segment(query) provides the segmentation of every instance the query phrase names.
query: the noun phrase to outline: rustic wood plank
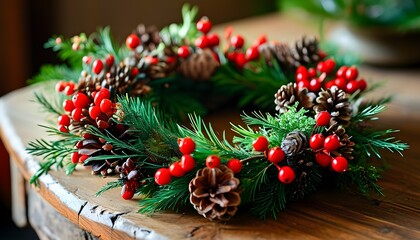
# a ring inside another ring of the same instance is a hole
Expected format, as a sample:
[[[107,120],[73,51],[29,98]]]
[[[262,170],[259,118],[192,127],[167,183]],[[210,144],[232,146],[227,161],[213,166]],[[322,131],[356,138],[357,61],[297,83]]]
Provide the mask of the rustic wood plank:
[[[12,219],[18,227],[23,227],[27,226],[26,207],[26,198],[25,181],[16,164],[16,162],[14,159],[10,159],[10,165],[12,196]]]

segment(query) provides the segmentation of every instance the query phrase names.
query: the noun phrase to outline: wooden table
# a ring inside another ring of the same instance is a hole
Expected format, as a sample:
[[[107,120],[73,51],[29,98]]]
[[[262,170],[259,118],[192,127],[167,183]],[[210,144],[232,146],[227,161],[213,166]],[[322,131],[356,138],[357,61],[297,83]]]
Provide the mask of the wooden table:
[[[38,138],[48,138],[43,130],[36,125],[45,121],[44,115],[38,111],[38,106],[30,101],[33,97],[32,91],[38,91],[44,86],[32,86],[15,91],[0,99],[0,131],[1,137],[10,155],[11,168],[13,181],[13,218],[18,225],[23,226],[29,222],[37,232],[41,239],[132,239],[180,239],[184,238],[211,239],[272,239],[276,238],[293,239],[420,239],[420,166],[419,162],[420,150],[420,70],[377,69],[370,67],[362,67],[362,74],[373,81],[388,81],[387,85],[375,93],[372,97],[378,97],[382,95],[395,94],[395,99],[386,113],[381,115],[380,127],[402,129],[397,137],[410,144],[411,148],[404,152],[404,159],[396,154],[384,153],[384,157],[389,160],[390,169],[386,171],[379,183],[384,187],[385,196],[363,197],[346,193],[324,190],[304,200],[289,204],[287,210],[279,214],[277,221],[272,219],[262,221],[243,213],[236,215],[234,219],[226,224],[210,222],[192,211],[178,214],[170,212],[160,213],[150,217],[135,213],[138,209],[137,200],[125,201],[120,198],[119,189],[110,190],[99,197],[95,197],[96,190],[113,179],[91,176],[89,169],[80,169],[71,176],[67,176],[61,171],[54,171],[40,178],[40,188],[27,185],[28,180],[37,169],[39,160],[24,152],[28,142]],[[316,34],[316,23],[309,23],[276,14],[259,17],[232,23],[236,31],[252,38],[266,32],[273,39],[295,40],[303,34]],[[211,118],[219,128],[225,128],[229,119]]]

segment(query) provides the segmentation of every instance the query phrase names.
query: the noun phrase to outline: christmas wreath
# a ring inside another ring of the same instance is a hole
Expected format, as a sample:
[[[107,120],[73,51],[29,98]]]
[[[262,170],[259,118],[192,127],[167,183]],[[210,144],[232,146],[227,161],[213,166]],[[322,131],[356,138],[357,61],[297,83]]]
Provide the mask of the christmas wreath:
[[[321,50],[317,39],[304,37],[293,46],[278,42],[269,42],[263,35],[245,49],[244,38],[229,28],[225,31],[226,44],[222,47],[220,36],[211,32],[213,23],[205,17],[194,23],[198,8],[186,6],[182,9],[184,23],[171,25],[161,30],[141,25],[126,38],[125,45],[119,46],[112,39],[109,29],[105,28],[88,37],[84,33],[67,40],[62,37],[54,37],[45,44],[57,52],[67,65],[45,66],[32,82],[57,79],[54,93],[36,93],[36,98],[43,108],[59,119],[51,126],[43,126],[48,132],[58,136],[52,141],[41,139],[30,142],[27,149],[30,154],[43,157],[39,170],[32,176],[31,183],[37,183],[37,179],[54,165],[70,174],[80,165],[90,167],[94,176],[118,176],[98,191],[98,195],[112,188],[121,188],[122,199],[131,199],[135,194],[139,196],[140,213],[150,214],[160,210],[179,210],[191,205],[207,219],[227,221],[242,207],[260,218],[273,217],[286,206],[287,202],[301,199],[324,185],[342,187],[357,187],[361,193],[382,192],[377,183],[381,168],[373,167],[372,160],[380,157],[380,148],[400,153],[409,146],[389,136],[396,130],[378,130],[373,128],[373,121],[391,98],[364,101],[365,94],[377,87],[369,84],[359,75],[357,67],[346,63],[347,58]],[[233,140],[218,135],[211,125],[204,122],[200,116],[234,100],[242,107],[259,109],[242,115],[244,125],[232,124]],[[188,115],[191,125],[185,128],[180,122]],[[52,95],[58,101],[50,101]]]

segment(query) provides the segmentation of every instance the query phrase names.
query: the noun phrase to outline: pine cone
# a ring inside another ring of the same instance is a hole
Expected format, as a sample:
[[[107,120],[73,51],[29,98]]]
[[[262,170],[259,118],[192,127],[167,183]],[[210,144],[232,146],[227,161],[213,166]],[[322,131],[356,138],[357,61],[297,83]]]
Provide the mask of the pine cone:
[[[292,68],[296,68],[301,65],[300,62],[296,61],[293,56],[292,51],[288,45],[284,43],[275,43],[270,46],[272,54],[284,70]]]
[[[287,135],[281,144],[281,147],[287,157],[297,156],[299,154],[303,152],[308,143],[305,135],[301,132],[297,130],[296,130],[287,134]]]
[[[288,196],[289,199],[294,200],[298,200],[303,198],[304,196],[312,191],[314,191],[319,183],[320,182],[315,180],[319,179],[318,173],[316,173],[314,168],[314,164],[310,158],[304,158],[297,161],[288,159],[288,164],[293,167],[295,171],[296,177],[292,184],[287,185]]]
[[[328,111],[331,115],[331,125],[337,124],[340,125],[347,126],[351,119],[352,107],[346,94],[343,90],[339,89],[335,86],[334,86],[329,89],[320,91],[318,96],[316,99],[317,104],[313,107],[316,113],[323,111]]]
[[[349,160],[350,160],[354,159],[353,154],[355,143],[351,141],[351,140],[346,131],[344,127],[340,125],[336,126],[338,127],[333,128],[329,128],[327,131],[331,134],[336,134],[340,139],[340,144],[341,146],[336,150],[331,152],[331,155],[335,157],[340,156],[342,156]]]
[[[178,72],[184,76],[193,80],[200,81],[206,81],[210,79],[214,72],[220,64],[214,57],[212,51],[208,49],[197,49],[197,52],[193,53],[190,57],[181,63],[178,68]]]
[[[315,37],[307,38],[304,36],[303,38],[295,43],[295,48],[292,49],[292,54],[294,61],[300,64],[298,65],[305,65],[315,63],[319,61],[320,59],[317,39]]]
[[[137,27],[136,31],[137,37],[138,35],[142,46],[144,50],[151,51],[155,50],[161,41],[159,30],[156,26],[147,26],[147,27],[143,24],[139,24]]]
[[[222,165],[218,168],[212,168],[204,167],[197,172],[196,177],[192,179],[189,185],[190,197],[190,201],[199,214],[211,220],[227,221],[236,213],[237,207],[240,203],[240,196],[238,190],[239,180],[234,177],[234,173],[227,167]]]
[[[301,90],[297,90],[296,84],[291,83],[281,86],[280,88],[274,96],[275,98],[276,109],[281,113],[287,112],[289,107],[294,105],[298,101],[299,103],[297,108],[298,110],[301,108],[308,109],[312,108],[314,104],[315,94],[309,91],[305,88]]]

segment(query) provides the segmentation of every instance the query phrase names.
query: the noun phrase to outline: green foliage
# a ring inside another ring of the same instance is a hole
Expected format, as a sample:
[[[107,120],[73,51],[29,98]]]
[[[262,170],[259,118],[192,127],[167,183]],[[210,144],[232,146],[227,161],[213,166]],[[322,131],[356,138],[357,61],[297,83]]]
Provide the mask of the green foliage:
[[[123,186],[123,182],[120,180],[116,180],[118,181],[113,181],[109,182],[102,187],[96,194],[96,197],[98,197],[105,192],[111,189],[116,188]]]
[[[53,100],[47,99],[44,94],[43,94],[36,92],[34,93],[35,99],[35,101],[41,105],[43,111],[48,112],[46,113],[51,113],[57,116],[57,117],[63,114],[64,112],[61,105],[63,101],[60,100],[62,100],[61,98],[57,98]]]
[[[354,165],[354,166],[350,165],[349,170],[337,176],[337,183],[340,188],[349,189],[352,187],[356,187],[359,192],[366,195],[373,192],[383,195],[381,187],[377,184],[377,180],[380,178],[380,174],[377,168],[373,166]]]
[[[28,81],[29,84],[33,84],[47,81],[56,80],[65,80],[69,81],[70,80],[74,82],[77,82],[80,75],[80,70],[76,70],[65,65],[45,65],[43,66],[42,66],[39,73]]]

